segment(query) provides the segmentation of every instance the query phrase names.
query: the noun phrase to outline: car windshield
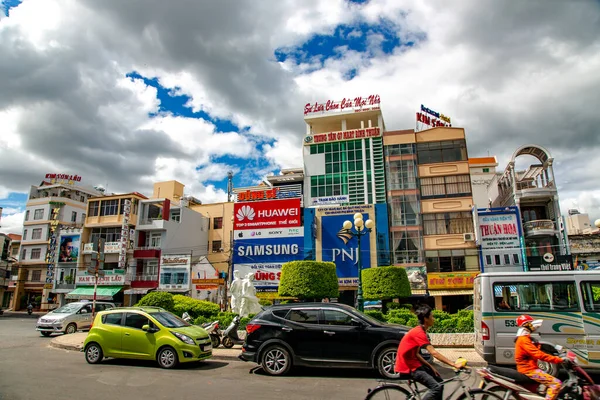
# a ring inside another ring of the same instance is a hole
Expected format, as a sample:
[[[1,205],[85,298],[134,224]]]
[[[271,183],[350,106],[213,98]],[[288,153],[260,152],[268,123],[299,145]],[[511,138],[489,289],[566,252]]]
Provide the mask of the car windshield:
[[[76,312],[81,306],[81,304],[68,304],[63,306],[52,311],[51,313],[56,314],[61,314],[63,313],[68,314]]]
[[[192,325],[173,314],[169,312],[159,312],[157,313],[152,313],[151,316],[155,318],[160,324],[167,328],[176,328],[190,326]]]

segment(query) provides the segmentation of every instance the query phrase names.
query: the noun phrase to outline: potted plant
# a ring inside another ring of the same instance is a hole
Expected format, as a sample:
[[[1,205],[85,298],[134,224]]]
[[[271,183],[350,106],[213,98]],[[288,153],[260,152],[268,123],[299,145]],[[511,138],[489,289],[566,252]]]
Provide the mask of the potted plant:
[[[72,284],[74,281],[74,277],[71,275],[69,275],[64,278],[65,283],[70,284]]]

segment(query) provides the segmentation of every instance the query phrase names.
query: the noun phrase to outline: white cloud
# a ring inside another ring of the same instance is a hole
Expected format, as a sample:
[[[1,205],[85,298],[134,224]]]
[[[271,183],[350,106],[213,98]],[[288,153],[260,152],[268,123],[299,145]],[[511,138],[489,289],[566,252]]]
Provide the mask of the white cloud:
[[[10,233],[18,234],[22,234],[22,231],[25,211],[19,212],[10,213],[5,209],[3,212],[2,219],[0,222],[0,232],[7,234]]]

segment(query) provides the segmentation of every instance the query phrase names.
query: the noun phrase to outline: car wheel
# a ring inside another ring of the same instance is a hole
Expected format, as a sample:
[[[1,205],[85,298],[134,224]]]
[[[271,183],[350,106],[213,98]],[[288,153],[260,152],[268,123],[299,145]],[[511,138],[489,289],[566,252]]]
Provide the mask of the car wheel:
[[[394,379],[399,377],[399,374],[394,372],[395,365],[397,352],[397,347],[386,347],[378,354],[376,362],[376,366],[378,371],[380,375],[386,379]]]
[[[86,361],[90,364],[97,364],[101,362],[103,358],[103,352],[99,344],[95,343],[91,343],[86,346],[85,351],[85,357]]]
[[[161,368],[170,369],[175,367],[178,363],[178,356],[176,350],[171,347],[163,347],[159,352],[157,356],[157,362]]]
[[[292,362],[290,354],[283,346],[275,345],[268,348],[263,352],[261,365],[265,372],[271,375],[279,376],[286,374],[290,370]]]
[[[213,349],[216,348],[218,348],[221,343],[221,340],[219,336],[215,335],[212,335],[210,336]]]
[[[72,334],[76,333],[77,329],[77,327],[75,323],[71,323],[66,327],[65,332],[65,334]]]
[[[51,332],[42,331],[41,334],[42,335],[45,337],[49,337],[51,334]]]
[[[233,341],[228,337],[224,337],[222,340],[222,343],[225,348],[232,348],[234,345]]]

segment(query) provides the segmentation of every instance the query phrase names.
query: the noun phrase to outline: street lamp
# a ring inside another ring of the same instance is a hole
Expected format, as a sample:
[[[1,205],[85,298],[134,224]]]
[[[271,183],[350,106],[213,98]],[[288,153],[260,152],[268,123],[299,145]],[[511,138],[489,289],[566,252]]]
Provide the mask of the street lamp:
[[[600,219],[596,219],[594,223],[597,228],[600,228]]]
[[[354,216],[354,223],[348,220],[343,223],[343,227],[346,231],[348,233],[357,238],[358,244],[358,253],[357,257],[358,271],[358,291],[357,296],[358,310],[362,312],[364,309],[364,304],[362,286],[362,273],[361,250],[361,237],[371,231],[375,224],[372,220],[363,221],[363,217],[361,213],[356,213]],[[355,230],[352,230],[353,226]]]

